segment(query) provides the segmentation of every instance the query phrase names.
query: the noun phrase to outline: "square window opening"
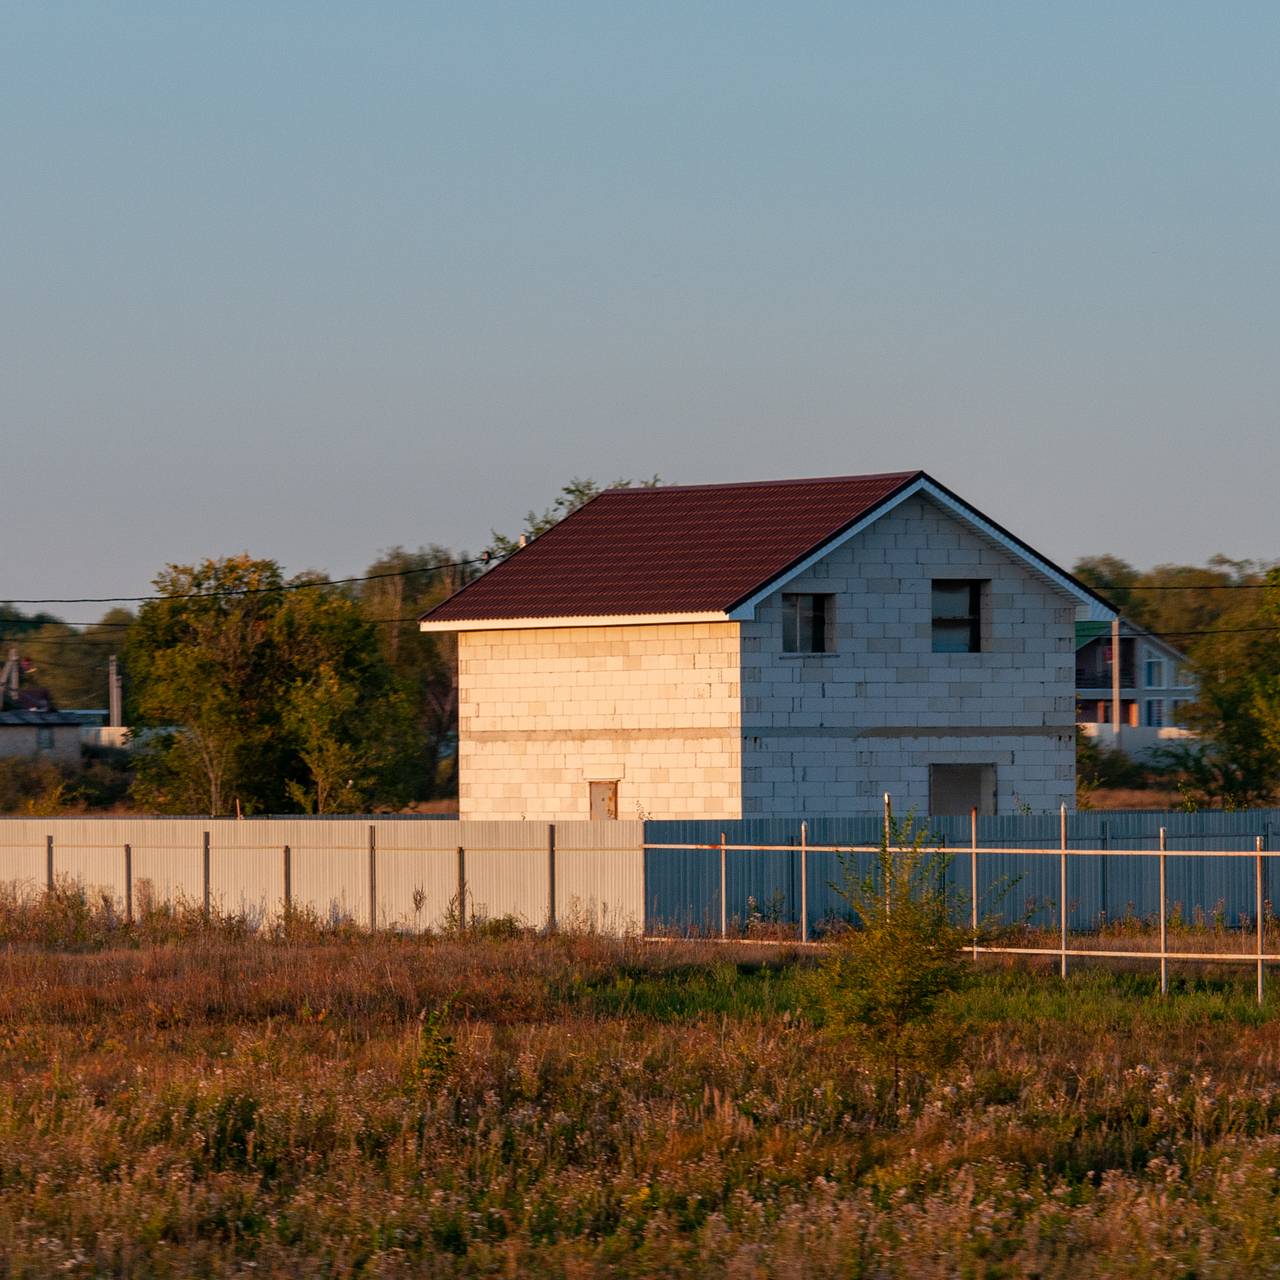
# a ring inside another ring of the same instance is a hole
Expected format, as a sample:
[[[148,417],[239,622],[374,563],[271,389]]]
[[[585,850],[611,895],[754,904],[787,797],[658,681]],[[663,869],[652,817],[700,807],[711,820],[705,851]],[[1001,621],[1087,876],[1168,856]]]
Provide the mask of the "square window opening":
[[[979,816],[988,816],[997,813],[997,773],[995,764],[930,764],[929,769],[929,812],[931,816],[968,816],[975,808]]]
[[[834,652],[834,597],[830,594],[815,594],[787,593],[782,595],[783,635],[783,653],[819,654]]]
[[[982,602],[984,581],[956,579],[952,580],[933,580],[932,585],[932,651],[936,653],[976,653],[982,650]]]

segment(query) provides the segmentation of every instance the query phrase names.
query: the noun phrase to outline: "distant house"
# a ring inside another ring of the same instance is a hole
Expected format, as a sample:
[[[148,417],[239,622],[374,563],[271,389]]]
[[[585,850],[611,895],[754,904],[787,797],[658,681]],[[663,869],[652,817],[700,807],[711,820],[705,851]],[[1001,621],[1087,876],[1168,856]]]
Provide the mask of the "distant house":
[[[1119,700],[1113,707],[1113,642],[1110,627],[1090,621],[1076,624],[1077,719],[1084,731],[1102,744],[1116,746],[1134,758],[1146,757],[1153,748],[1179,741],[1196,741],[1199,735],[1181,725],[1182,711],[1199,697],[1198,684],[1183,654],[1165,641],[1121,619],[1119,643]]]
[[[79,760],[81,747],[81,719],[74,714],[52,711],[6,710],[0,712],[0,758],[25,757],[46,757],[67,763],[74,763]]]
[[[1074,800],[1074,629],[1077,618],[1107,623],[1116,615],[1109,603],[922,471],[826,479],[606,491],[424,616],[422,630],[458,632],[460,809],[462,818],[699,817],[870,813],[890,791],[900,811],[947,813],[1052,809]]]
[[[21,683],[22,676],[31,666],[20,658],[16,650],[11,649],[7,660],[0,671],[0,757],[48,757],[69,763],[79,761],[83,717],[76,713],[58,712],[47,689]]]

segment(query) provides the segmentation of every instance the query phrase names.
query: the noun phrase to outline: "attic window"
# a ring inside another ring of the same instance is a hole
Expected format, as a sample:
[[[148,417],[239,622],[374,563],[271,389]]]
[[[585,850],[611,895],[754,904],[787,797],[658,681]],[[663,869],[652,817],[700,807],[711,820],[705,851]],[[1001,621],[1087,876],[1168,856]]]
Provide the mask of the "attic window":
[[[982,580],[933,580],[932,585],[932,651],[936,653],[976,653],[981,651],[981,620]]]
[[[833,597],[829,594],[787,594],[782,595],[783,617],[783,653],[826,653],[832,651],[832,624],[834,616]]]

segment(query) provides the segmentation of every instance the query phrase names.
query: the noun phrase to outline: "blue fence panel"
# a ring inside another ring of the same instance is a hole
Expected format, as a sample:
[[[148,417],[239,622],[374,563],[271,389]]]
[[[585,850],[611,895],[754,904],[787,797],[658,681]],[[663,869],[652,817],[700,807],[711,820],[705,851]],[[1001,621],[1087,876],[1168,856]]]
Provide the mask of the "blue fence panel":
[[[1251,851],[1261,836],[1264,850],[1280,853],[1280,809],[1231,812],[1082,811],[1068,814],[1067,848],[1115,850],[1105,856],[1068,859],[1067,905],[1069,927],[1083,930],[1130,914],[1143,919],[1158,914],[1158,863],[1155,858],[1131,856],[1138,850],[1158,850],[1160,828],[1167,830],[1167,904],[1188,919],[1221,915],[1230,926],[1252,918],[1255,906],[1254,865],[1251,859],[1178,858],[1177,849]],[[1008,854],[985,854],[978,857],[979,914],[1046,927],[1057,925],[1061,866],[1055,856],[1017,854],[1018,849],[1059,847],[1059,814],[990,815],[979,819],[977,838],[981,847],[1008,849]],[[645,850],[646,932],[718,932],[721,912],[719,850],[686,848]],[[726,854],[726,914],[731,926],[748,923],[753,909],[765,918],[798,923],[800,911],[799,852],[731,850]],[[723,832],[728,845],[800,844],[800,818],[754,818],[724,821],[662,821],[645,823],[645,844],[717,844]],[[807,904],[811,932],[851,914],[839,887],[848,875],[865,876],[875,859],[812,851],[808,853]],[[954,854],[947,875],[947,889],[967,914],[970,891],[970,820],[966,817],[937,817],[927,820],[929,843]],[[816,816],[806,819],[809,845],[878,845],[883,826],[880,815]],[[1280,857],[1264,859],[1264,894],[1274,904],[1280,891]]]

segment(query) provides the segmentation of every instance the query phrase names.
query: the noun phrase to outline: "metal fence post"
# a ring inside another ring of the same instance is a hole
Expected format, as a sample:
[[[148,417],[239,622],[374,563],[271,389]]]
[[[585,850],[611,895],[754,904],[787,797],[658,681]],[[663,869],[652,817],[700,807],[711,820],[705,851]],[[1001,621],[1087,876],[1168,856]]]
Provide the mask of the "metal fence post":
[[[886,915],[891,915],[893,859],[891,845],[892,827],[892,805],[890,793],[886,791],[883,796],[883,836],[885,851],[884,862]]]
[[[46,838],[46,891],[51,894],[54,890],[55,885],[54,862],[54,838],[52,834],[48,834]]]
[[[456,850],[457,860],[457,883],[458,923],[460,929],[466,929],[466,888],[465,851],[463,846],[458,846]]]
[[[720,888],[720,935],[722,939],[727,937],[727,876],[726,853],[726,837],[723,830],[720,835],[719,858]]]
[[[133,924],[132,857],[132,848],[130,843],[124,843],[125,910],[126,920],[129,924]]]
[[[970,876],[971,898],[971,926],[973,937],[973,959],[975,966],[978,960],[978,873],[977,869],[978,853],[978,811],[976,806],[971,808],[971,857]]]
[[[1109,860],[1108,856],[1101,856],[1099,860],[1099,880],[1101,915],[1103,924],[1113,915],[1109,910],[1109,878],[1108,874]],[[1109,848],[1109,822],[1105,820],[1101,822],[1101,847],[1105,850]]]
[[[1159,830],[1159,900],[1160,990],[1162,996],[1168,996],[1168,973],[1166,863],[1167,835],[1166,828],[1162,826]]]
[[[1067,948],[1067,812],[1065,803],[1062,803],[1060,812],[1060,976],[1065,979],[1068,971]]]
[[[800,941],[807,944],[809,935],[808,926],[807,865],[807,822],[802,820],[800,834]]]
[[[1273,849],[1272,836],[1272,822],[1268,820],[1263,823],[1263,851],[1269,851]],[[1270,882],[1272,878],[1272,864],[1268,862],[1264,867],[1265,886],[1268,898],[1274,905],[1275,896]]]
[[[557,927],[556,896],[556,827],[554,823],[548,823],[548,912],[547,927],[549,931],[554,931]]]
[[[202,906],[203,914],[206,920],[210,918],[211,900],[210,833],[207,829],[203,832],[202,853]]]
[[[375,825],[370,824],[368,830],[368,875],[369,897],[369,927],[371,931],[376,931],[377,924],[377,830]]]
[[[290,913],[292,909],[292,881],[291,848],[287,843],[283,848],[283,889],[284,905],[286,913]]]
[[[1262,837],[1258,836],[1255,841],[1256,910],[1257,984],[1257,1003],[1262,1006],[1264,996],[1264,911],[1263,878]]]

